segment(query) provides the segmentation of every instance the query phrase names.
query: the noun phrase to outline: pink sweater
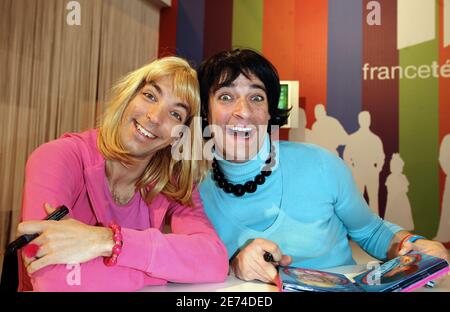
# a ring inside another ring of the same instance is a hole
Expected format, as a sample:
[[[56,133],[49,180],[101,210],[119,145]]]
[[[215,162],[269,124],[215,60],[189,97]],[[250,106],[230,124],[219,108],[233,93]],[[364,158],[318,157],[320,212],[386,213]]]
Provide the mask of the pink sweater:
[[[197,188],[193,194],[194,208],[170,201],[160,193],[149,206],[142,200],[136,201],[137,205],[148,210],[149,223],[150,227],[144,230],[136,230],[137,226],[128,226],[122,229],[123,247],[116,266],[106,267],[103,263],[103,258],[99,257],[80,265],[79,285],[71,285],[67,281],[73,269],[62,265],[53,265],[44,268],[31,275],[31,283],[34,291],[135,291],[147,285],[162,285],[168,281],[184,283],[209,282],[222,282],[228,273],[228,256],[225,248],[205,215]],[[46,201],[54,207],[64,204],[69,208],[71,217],[89,225],[108,224],[113,218],[109,207],[109,200],[104,191],[105,179],[105,161],[96,144],[98,130],[92,130],[77,134],[67,134],[57,140],[44,144],[34,151],[27,162],[22,212],[22,220],[40,220],[46,216],[43,205]],[[29,290],[28,275],[20,262],[19,267],[19,290]],[[169,219],[173,234],[165,234],[161,233],[165,217]],[[120,224],[121,220],[114,220]]]

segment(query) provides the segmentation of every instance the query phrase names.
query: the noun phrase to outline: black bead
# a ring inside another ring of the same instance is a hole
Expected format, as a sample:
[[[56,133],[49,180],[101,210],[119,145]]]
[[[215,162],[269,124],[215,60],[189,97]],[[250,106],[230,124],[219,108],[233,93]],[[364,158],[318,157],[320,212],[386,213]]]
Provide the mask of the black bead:
[[[237,184],[233,186],[233,192],[235,196],[243,196],[245,193],[245,189],[243,185],[241,184]]]
[[[218,166],[215,159],[214,159],[212,163],[212,168],[215,169],[218,167]]]
[[[213,177],[214,179],[214,180],[218,181],[223,180],[223,176],[219,173],[214,173]]]
[[[270,157],[264,162],[267,164],[269,164],[271,162],[272,158]]]
[[[224,180],[220,180],[218,181],[217,182],[218,186],[223,189],[225,185],[226,182]]]
[[[226,193],[232,193],[233,191],[233,185],[227,182],[225,182],[225,185],[223,189]]]
[[[250,193],[254,193],[256,191],[257,187],[257,186],[256,182],[252,181],[249,181],[244,184],[244,185],[246,192]]]
[[[260,185],[264,184],[265,180],[265,178],[262,174],[258,174],[255,178],[254,181],[259,185]]]
[[[213,173],[215,174],[213,175],[220,177],[222,180],[224,177],[224,176],[222,172],[218,169],[214,169]]]
[[[262,175],[266,177],[270,176],[272,172],[271,171],[270,166],[267,166],[263,167],[263,168],[261,172]]]

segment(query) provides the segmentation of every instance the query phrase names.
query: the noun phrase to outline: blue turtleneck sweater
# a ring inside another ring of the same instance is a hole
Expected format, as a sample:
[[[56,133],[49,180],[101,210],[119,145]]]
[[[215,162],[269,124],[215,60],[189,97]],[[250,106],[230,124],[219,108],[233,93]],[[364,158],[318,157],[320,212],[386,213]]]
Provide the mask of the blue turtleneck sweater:
[[[372,212],[357,188],[350,171],[342,160],[329,152],[315,145],[286,142],[280,142],[274,146],[278,157],[276,165],[264,184],[259,186],[256,192],[251,194],[247,193],[241,197],[226,193],[217,186],[210,173],[199,188],[206,212],[226,246],[230,257],[254,238],[264,238],[277,243],[283,254],[292,256],[293,261],[292,265],[306,268],[319,269],[354,264],[348,236],[374,257],[384,260],[394,234],[402,228],[383,220]],[[244,163],[233,163],[217,157],[220,168],[229,182],[236,184],[252,180],[261,170],[267,157],[269,149],[269,141],[267,137],[258,155],[253,159]]]

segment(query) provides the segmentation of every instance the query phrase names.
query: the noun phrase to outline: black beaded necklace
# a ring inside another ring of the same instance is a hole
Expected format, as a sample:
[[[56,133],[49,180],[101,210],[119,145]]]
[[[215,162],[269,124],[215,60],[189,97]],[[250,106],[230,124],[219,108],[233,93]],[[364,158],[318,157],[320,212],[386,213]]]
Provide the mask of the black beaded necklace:
[[[212,165],[213,171],[212,178],[217,182],[216,185],[220,188],[227,193],[233,193],[234,195],[239,197],[244,195],[246,193],[254,193],[257,189],[258,185],[261,185],[265,183],[267,177],[271,175],[273,166],[275,165],[275,150],[272,144],[270,146],[270,152],[265,164],[260,173],[256,175],[254,179],[248,181],[243,184],[235,184],[231,183],[225,178],[215,157],[214,156]]]

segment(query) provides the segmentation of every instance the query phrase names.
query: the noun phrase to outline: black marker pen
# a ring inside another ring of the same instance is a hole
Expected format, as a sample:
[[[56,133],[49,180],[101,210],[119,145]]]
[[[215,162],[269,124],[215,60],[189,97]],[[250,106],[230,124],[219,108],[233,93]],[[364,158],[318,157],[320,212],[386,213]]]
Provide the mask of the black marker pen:
[[[264,256],[264,260],[267,262],[274,262],[274,260],[273,255],[269,252],[265,252],[263,258]]]
[[[39,233],[34,233],[36,234],[25,234],[21,236],[14,241],[9,244],[6,249],[5,254],[6,255],[12,254],[21,248],[25,246],[40,235]],[[49,214],[45,220],[53,220],[57,221],[61,219],[68,214],[69,210],[66,206],[62,205],[52,213],[50,215]]]

